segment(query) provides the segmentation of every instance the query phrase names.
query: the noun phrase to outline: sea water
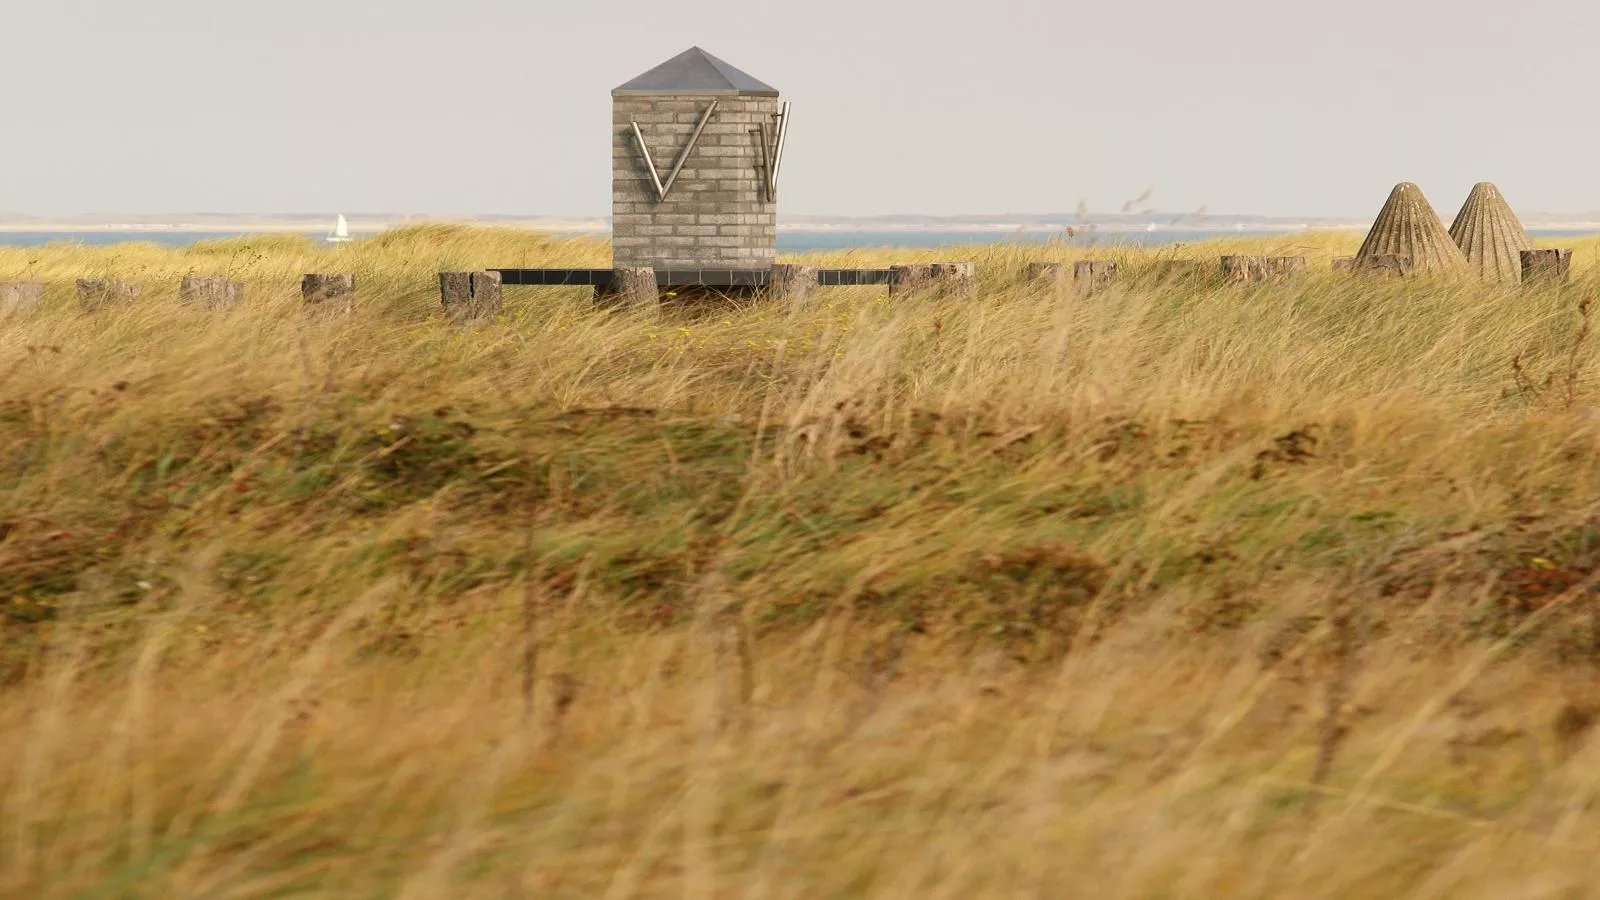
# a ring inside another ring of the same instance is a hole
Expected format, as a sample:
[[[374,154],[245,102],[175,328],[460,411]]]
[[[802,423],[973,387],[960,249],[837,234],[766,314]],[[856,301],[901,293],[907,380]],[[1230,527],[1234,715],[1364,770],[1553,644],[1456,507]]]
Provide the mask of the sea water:
[[[1051,229],[1033,229],[1020,231],[917,229],[910,230],[780,229],[777,239],[778,250],[783,253],[844,250],[873,247],[930,248],[934,247],[1009,244],[1030,245],[1057,242],[1078,246],[1161,246],[1226,238],[1274,237],[1302,233],[1303,229],[1284,230],[1256,229],[1237,231],[1226,229],[1195,230],[1165,229],[1154,231],[1107,231]],[[172,246],[187,246],[203,241],[230,240],[257,236],[232,232],[117,231],[101,230],[80,232],[0,232],[0,247],[33,247],[62,242],[99,246],[133,242],[148,242]],[[1531,238],[1571,238],[1587,236],[1589,232],[1567,230],[1529,229]],[[317,244],[324,243],[321,233],[303,235]],[[263,237],[282,237],[292,233],[277,232]]]

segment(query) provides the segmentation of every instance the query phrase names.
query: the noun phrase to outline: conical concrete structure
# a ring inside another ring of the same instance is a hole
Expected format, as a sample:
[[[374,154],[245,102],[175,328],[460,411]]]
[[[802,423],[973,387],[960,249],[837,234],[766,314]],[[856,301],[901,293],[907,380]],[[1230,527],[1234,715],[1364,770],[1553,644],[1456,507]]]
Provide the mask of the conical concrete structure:
[[[1470,268],[1486,280],[1507,283],[1518,283],[1521,279],[1520,251],[1534,249],[1525,230],[1495,185],[1484,182],[1475,185],[1451,226],[1449,233],[1453,241],[1463,253]]]
[[[1463,273],[1468,270],[1465,258],[1418,187],[1412,183],[1400,183],[1393,189],[1355,258],[1357,268],[1369,266],[1377,256],[1391,254],[1409,257],[1412,270],[1420,272],[1445,273]]]

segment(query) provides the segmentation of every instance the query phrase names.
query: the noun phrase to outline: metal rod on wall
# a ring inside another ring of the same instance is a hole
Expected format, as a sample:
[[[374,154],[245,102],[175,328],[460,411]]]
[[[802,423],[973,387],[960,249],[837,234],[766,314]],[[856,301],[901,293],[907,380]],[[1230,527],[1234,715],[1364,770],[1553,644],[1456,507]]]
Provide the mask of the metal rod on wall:
[[[661,191],[661,198],[664,200],[674,183],[687,159],[697,143],[705,126],[709,121],[717,107],[719,101],[713,100],[701,118],[682,153],[679,157]]]
[[[790,103],[786,101],[782,103],[777,130],[777,138],[772,169],[772,182],[775,189],[780,172],[790,115]]]
[[[773,152],[771,148],[769,128],[767,123],[763,122],[759,124],[759,133],[761,148],[763,173],[769,202],[776,202],[776,186],[773,162]]]
[[[637,122],[631,122],[632,129],[641,152],[647,165],[651,178],[660,199],[665,200],[665,192],[647,145]]]

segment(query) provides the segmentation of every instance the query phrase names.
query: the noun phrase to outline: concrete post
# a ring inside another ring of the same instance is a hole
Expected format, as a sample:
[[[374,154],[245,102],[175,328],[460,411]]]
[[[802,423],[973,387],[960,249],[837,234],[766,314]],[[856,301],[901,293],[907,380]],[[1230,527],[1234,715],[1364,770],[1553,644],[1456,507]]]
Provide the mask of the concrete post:
[[[958,295],[968,299],[975,299],[977,291],[976,268],[975,263],[969,261],[957,262],[934,263],[931,268],[932,278],[942,291]]]
[[[1221,272],[1224,281],[1230,284],[1248,284],[1265,281],[1267,273],[1266,256],[1224,255],[1221,259]]]
[[[472,272],[439,272],[441,300],[447,319],[453,321],[491,319],[502,311],[502,277],[499,272],[487,271]]]
[[[775,264],[772,269],[769,290],[770,295],[789,307],[802,307],[810,302],[818,288],[818,271],[815,266],[784,264]]]
[[[658,309],[660,301],[660,291],[657,285],[654,268],[649,266],[624,266],[613,268],[611,285],[604,287],[596,287],[595,300],[603,305],[640,310]]]
[[[1270,279],[1285,281],[1304,275],[1308,267],[1308,259],[1303,256],[1289,256],[1285,257],[1267,257],[1266,262],[1267,275]]]
[[[355,275],[347,273],[314,273],[303,275],[301,288],[304,304],[317,307],[342,308],[345,312],[354,308]]]
[[[1283,281],[1304,273],[1307,263],[1306,257],[1279,257],[1226,255],[1221,258],[1221,269],[1225,281],[1234,284],[1251,284],[1272,281]]]
[[[893,266],[891,272],[890,293],[891,297],[921,290],[956,293],[970,298],[976,294],[976,268],[973,262],[946,262],[940,263]]]
[[[1114,261],[1098,260],[1079,260],[1073,264],[1073,283],[1079,295],[1087,297],[1110,285],[1115,280],[1117,273],[1117,265]]]
[[[180,300],[184,303],[203,306],[208,309],[214,309],[233,306],[241,299],[243,292],[243,284],[223,276],[210,276],[188,275],[181,280],[179,290]]]
[[[894,297],[926,288],[931,280],[932,266],[925,264],[892,265],[889,289],[890,296]]]
[[[81,307],[86,311],[91,312],[129,303],[141,293],[141,286],[128,283],[118,279],[96,278],[81,278],[76,280],[77,293]]]
[[[1570,276],[1571,249],[1534,249],[1520,251],[1522,277],[1523,283],[1536,282],[1566,282]]]

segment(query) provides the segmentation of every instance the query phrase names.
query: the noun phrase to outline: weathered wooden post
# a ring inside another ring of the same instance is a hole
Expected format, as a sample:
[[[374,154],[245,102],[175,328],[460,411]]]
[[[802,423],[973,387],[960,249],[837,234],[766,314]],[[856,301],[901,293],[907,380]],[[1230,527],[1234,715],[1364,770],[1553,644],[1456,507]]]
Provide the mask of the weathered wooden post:
[[[1080,260],[1073,263],[1073,283],[1078,293],[1083,296],[1092,295],[1112,283],[1117,276],[1117,265],[1114,261],[1096,260]]]
[[[1266,275],[1270,280],[1285,281],[1301,276],[1308,270],[1308,259],[1303,256],[1287,256],[1283,257],[1266,257]]]
[[[1355,267],[1355,256],[1343,256],[1334,258],[1331,265],[1332,269],[1335,273],[1346,273],[1354,271]]]
[[[475,272],[439,272],[441,302],[448,320],[459,321],[490,319],[502,312],[502,275],[495,271],[479,271]]]
[[[42,300],[44,287],[42,282],[23,281],[19,282],[0,282],[0,314],[20,311],[34,307]]]
[[[802,307],[811,301],[818,288],[818,271],[816,266],[785,264],[775,264],[772,269],[769,285],[769,294],[790,307]]]
[[[930,276],[940,291],[960,295],[970,299],[975,297],[977,287],[975,263],[967,261],[935,263],[930,266]]]
[[[1223,255],[1220,262],[1222,275],[1225,282],[1232,284],[1248,284],[1264,280],[1266,275],[1266,258],[1262,256],[1238,255]]]
[[[203,306],[208,309],[214,309],[233,306],[242,298],[243,284],[223,276],[186,275],[180,282],[179,293],[180,300],[184,303]]]
[[[97,278],[81,278],[76,280],[77,293],[81,307],[86,311],[93,312],[130,302],[141,293],[141,286],[128,283],[119,279]]]
[[[930,291],[958,293],[970,297],[976,293],[976,273],[975,264],[971,262],[941,263],[899,265],[891,267],[890,290],[891,297],[922,291]]]
[[[931,280],[932,266],[927,264],[903,264],[892,266],[889,287],[889,292],[891,297],[907,294],[926,288]]]
[[[1571,249],[1533,249],[1520,251],[1523,282],[1564,282],[1569,279],[1570,273]]]
[[[308,306],[346,311],[354,309],[355,275],[348,273],[312,273],[303,275],[301,289],[303,301]]]
[[[596,301],[604,305],[641,310],[649,310],[659,307],[660,295],[654,268],[649,266],[621,266],[613,268],[611,284],[595,288]]]

